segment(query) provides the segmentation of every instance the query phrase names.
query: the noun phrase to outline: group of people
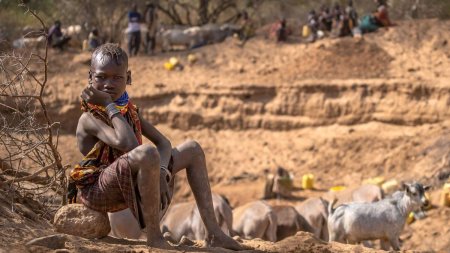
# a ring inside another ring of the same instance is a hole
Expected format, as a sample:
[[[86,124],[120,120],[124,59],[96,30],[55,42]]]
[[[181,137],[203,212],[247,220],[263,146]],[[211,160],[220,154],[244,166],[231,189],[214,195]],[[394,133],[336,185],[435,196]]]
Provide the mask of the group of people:
[[[387,5],[385,0],[374,0],[377,6],[376,10],[372,13],[364,16],[359,21],[358,14],[353,5],[353,0],[349,0],[347,6],[343,7],[337,3],[331,8],[325,5],[320,8],[320,12],[317,14],[315,10],[311,10],[308,14],[307,21],[307,26],[309,29],[309,40],[314,41],[318,38],[323,37],[325,34],[329,34],[333,37],[339,37],[357,35],[364,33],[376,31],[379,27],[386,27],[392,25],[388,13]]]
[[[140,46],[142,38],[141,37],[141,23],[145,23],[147,31],[145,39],[145,53],[153,53],[155,49],[156,43],[157,24],[158,16],[155,4],[150,1],[148,1],[145,8],[143,17],[138,10],[137,5],[133,3],[132,7],[128,13],[128,25],[126,33],[127,33],[127,43],[128,52],[129,56],[135,56],[139,51]]]
[[[353,6],[353,1],[349,0],[347,5],[345,8],[337,3],[331,8],[328,6],[324,5],[320,8],[320,12],[317,14],[315,10],[311,10],[308,14],[307,20],[307,24],[310,30],[311,40],[314,40],[322,36],[327,33],[334,37],[339,37],[351,35],[352,31],[358,24],[358,15],[356,11]]]
[[[332,37],[355,36],[374,31],[381,27],[386,27],[392,25],[389,16],[386,0],[374,0],[377,6],[376,10],[372,13],[364,16],[360,19],[353,5],[353,0],[348,0],[347,5],[344,7],[337,3],[332,7],[323,4],[318,12],[313,9],[308,13],[307,22],[303,29],[303,36],[308,37],[308,41],[312,42],[319,38],[329,35]],[[142,32],[142,24],[145,24],[146,34],[144,39],[145,53],[150,54],[154,53],[156,42],[156,38],[158,23],[158,15],[156,5],[151,1],[147,1],[144,10],[143,15],[139,12],[136,4],[132,5],[127,15],[128,25],[126,30],[128,55],[131,57],[138,54],[142,40],[141,36]],[[62,50],[69,41],[70,37],[63,34],[61,30],[61,22],[57,20],[48,33],[49,46]],[[254,35],[255,29],[254,25],[247,12],[244,11],[238,15],[238,23],[242,28],[239,36],[242,41],[246,41],[250,37]],[[288,26],[285,18],[281,18],[271,27],[270,36],[275,37],[277,42],[287,41],[288,37],[293,32]],[[102,42],[99,36],[99,32],[97,28],[93,28],[90,32],[84,48],[91,51],[95,50]]]
[[[130,9],[127,15],[128,24],[126,29],[128,54],[130,57],[135,56],[138,54],[142,42],[141,33],[141,24],[144,23],[146,27],[147,31],[146,36],[144,39],[145,53],[149,54],[153,54],[156,46],[156,42],[157,24],[158,16],[155,4],[151,1],[147,1],[145,7],[143,16],[138,10],[137,4],[133,4]],[[89,33],[88,44],[88,48],[91,52],[101,44],[98,36],[98,29],[94,29]]]
[[[332,7],[326,5],[322,5],[317,13],[314,9],[308,12],[307,19],[302,31],[302,36],[307,38],[307,42],[312,42],[327,35],[333,37],[356,36],[366,33],[375,31],[381,27],[387,27],[392,25],[389,16],[386,0],[374,0],[377,6],[374,12],[364,16],[360,20],[358,13],[354,7],[353,0],[348,0],[347,5],[343,6],[336,2]],[[269,37],[274,38],[276,42],[283,42],[288,40],[288,36],[292,34],[292,29],[288,26],[286,18],[282,17],[276,23],[271,26],[269,33]]]
[[[144,39],[145,49],[145,53],[153,53],[155,49],[156,43],[157,22],[158,18],[155,4],[151,1],[147,1],[143,17],[137,9],[137,5],[133,3],[127,15],[128,23],[126,31],[127,39],[127,47],[129,56],[135,56],[139,51],[142,40],[141,35],[141,24],[145,23],[147,31],[147,35]],[[60,49],[62,52],[72,38],[63,32],[61,21],[56,20],[49,30],[48,35],[48,43],[50,47]],[[100,37],[98,28],[95,27],[90,29],[88,37],[83,44],[83,49],[90,51],[93,51],[103,43],[103,41]]]
[[[68,34],[63,32],[62,25],[61,21],[56,20],[49,30],[47,38],[48,44],[50,47],[60,49],[58,50],[63,51],[69,42],[72,38]],[[98,29],[94,27],[91,30],[86,41],[84,46],[83,44],[83,49],[87,50],[92,51],[102,44]]]

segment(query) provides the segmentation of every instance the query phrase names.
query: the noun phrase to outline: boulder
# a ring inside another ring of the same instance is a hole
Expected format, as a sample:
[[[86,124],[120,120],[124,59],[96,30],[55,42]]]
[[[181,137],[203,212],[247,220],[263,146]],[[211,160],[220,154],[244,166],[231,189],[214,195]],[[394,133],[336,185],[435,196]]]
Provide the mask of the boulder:
[[[107,236],[111,229],[108,217],[106,213],[99,212],[88,208],[81,204],[70,204],[64,206],[59,209],[55,215],[54,220],[54,225],[57,232],[78,236],[90,239],[97,238],[101,238]]]

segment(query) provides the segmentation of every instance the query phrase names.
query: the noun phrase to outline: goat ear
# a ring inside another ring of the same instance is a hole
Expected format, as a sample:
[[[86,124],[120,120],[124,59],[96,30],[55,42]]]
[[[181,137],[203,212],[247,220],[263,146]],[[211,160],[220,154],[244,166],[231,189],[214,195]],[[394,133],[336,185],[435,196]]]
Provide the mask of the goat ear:
[[[431,187],[432,186],[428,185],[423,187],[424,191],[427,191],[431,189]]]
[[[403,182],[401,186],[402,190],[406,190],[408,188],[406,183]]]
[[[405,190],[406,193],[409,193],[410,191],[409,186],[410,185],[406,183],[402,183],[402,187],[404,191]]]

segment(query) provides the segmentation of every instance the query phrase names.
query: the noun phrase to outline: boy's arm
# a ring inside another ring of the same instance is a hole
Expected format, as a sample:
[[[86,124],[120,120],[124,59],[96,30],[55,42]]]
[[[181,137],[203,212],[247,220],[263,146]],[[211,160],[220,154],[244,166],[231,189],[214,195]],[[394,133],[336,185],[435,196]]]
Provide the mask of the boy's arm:
[[[113,128],[109,126],[89,113],[83,113],[79,121],[81,131],[89,135],[94,136],[108,145],[124,152],[128,152],[138,146],[139,144],[132,128],[120,113],[114,114],[111,119]],[[98,90],[91,86],[88,86],[82,93],[81,97],[86,101],[97,105],[106,106],[112,102],[111,96],[107,93]]]
[[[149,122],[144,119],[143,119],[141,115],[139,115],[139,116],[141,123],[142,130],[142,134],[147,138],[153,143],[154,143],[160,155],[160,163],[162,167],[168,168],[168,163],[169,165],[172,149],[172,147],[170,141],[160,132]]]
[[[90,113],[83,113],[79,121],[80,126],[82,131],[88,135],[94,136],[109,146],[124,152],[128,152],[132,150],[139,145],[136,137],[131,127],[130,126],[121,114],[117,114],[112,117],[112,123],[114,128],[110,127],[102,121],[96,118]]]

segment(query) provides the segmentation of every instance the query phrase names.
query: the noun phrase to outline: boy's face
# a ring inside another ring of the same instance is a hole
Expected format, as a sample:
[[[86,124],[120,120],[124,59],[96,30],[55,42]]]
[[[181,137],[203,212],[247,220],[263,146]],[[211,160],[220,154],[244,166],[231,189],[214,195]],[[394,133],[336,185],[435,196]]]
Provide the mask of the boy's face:
[[[106,93],[110,94],[113,101],[117,100],[124,93],[126,89],[126,85],[131,83],[131,72],[127,70],[127,66],[123,63],[118,65],[115,59],[110,57],[106,57],[102,60],[100,55],[97,55],[96,59],[92,59],[93,63],[91,67],[89,79],[89,83],[95,88]]]

